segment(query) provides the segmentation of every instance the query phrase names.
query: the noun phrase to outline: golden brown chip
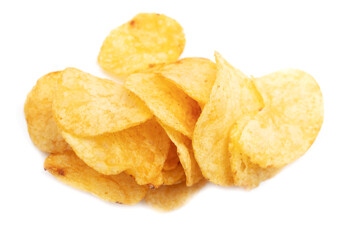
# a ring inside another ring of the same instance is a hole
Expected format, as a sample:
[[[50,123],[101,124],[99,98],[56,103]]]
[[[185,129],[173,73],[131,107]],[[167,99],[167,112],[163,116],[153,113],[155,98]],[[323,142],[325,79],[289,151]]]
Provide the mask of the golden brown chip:
[[[180,161],[177,153],[177,149],[175,145],[171,142],[167,158],[162,169],[167,171],[175,169],[178,165]]]
[[[190,197],[203,187],[204,187],[207,181],[203,180],[198,183],[190,187],[186,187],[185,181],[179,184],[168,186],[162,186],[157,189],[149,189],[145,197],[145,202],[155,208],[161,210],[165,211],[169,211],[180,207],[185,204]]]
[[[161,172],[169,150],[170,140],[160,125],[153,119],[134,127],[126,129],[122,131],[90,137],[79,137],[63,131],[63,136],[78,156],[88,165],[102,174],[111,175],[119,174],[123,171],[133,176],[138,184],[150,184],[157,187],[163,183],[162,173]]]
[[[321,127],[323,120],[323,101],[321,91],[314,78],[305,72],[298,70],[289,69],[282,71],[276,72],[254,80],[255,85],[262,96],[264,100],[265,106],[254,118],[248,122],[241,135],[239,142],[241,151],[250,159],[250,161],[263,167],[282,167],[298,158],[305,153],[314,141]]]
[[[98,62],[101,67],[107,71],[119,75],[126,75],[149,68],[149,66],[156,64],[168,62],[173,62],[177,60],[183,51],[185,44],[185,39],[182,27],[174,20],[164,15],[152,13],[142,13],[137,15],[130,21],[111,31],[105,40],[101,48],[98,58]]]
[[[141,186],[136,183],[133,178],[124,173],[118,174],[120,175],[109,176],[101,174],[90,168],[71,151],[67,151],[59,154],[51,154],[45,161],[44,168],[59,180],[73,187],[91,193],[104,200],[117,203],[121,203],[131,205],[141,201],[144,197],[147,191],[147,186]]]
[[[180,162],[183,166],[186,177],[186,184],[187,186],[191,186],[200,181],[203,177],[199,167],[195,159],[193,151],[192,142],[191,140],[182,134],[175,130],[161,123],[161,125],[165,130],[167,134],[171,140],[175,145],[177,147],[177,151],[179,158]]]
[[[60,128],[67,132],[80,136],[93,136],[106,133],[116,132],[139,124],[153,117],[151,113],[142,101],[131,92],[118,83],[113,81],[96,77],[73,68],[67,68],[63,73],[62,79],[58,81],[58,84],[53,103],[53,110],[54,116]]]
[[[195,128],[193,139],[193,146],[196,159],[205,178],[217,184],[224,185],[232,185],[234,181],[231,169],[229,149],[229,134],[232,127],[235,124],[245,115],[251,112],[257,111],[263,107],[261,100],[254,86],[247,76],[240,71],[233,68],[218,52],[215,53],[217,68],[217,76],[210,97],[209,101],[205,106]]]
[[[143,100],[157,118],[164,124],[174,129],[191,138],[192,137],[195,124],[200,114],[200,108],[197,102],[192,99],[181,90],[177,88],[174,84],[157,74],[149,73],[138,73],[129,76],[125,84],[126,87],[133,92]]]
[[[177,184],[183,181],[185,181],[185,175],[184,170],[181,164],[179,162],[178,164],[174,169],[170,170],[164,170],[162,171],[163,179],[163,185],[172,185]]]
[[[61,72],[52,72],[40,78],[27,97],[25,104],[24,110],[29,134],[35,146],[36,146],[42,151],[52,153],[62,152],[71,148],[69,146],[65,141],[60,133],[57,125],[53,117],[52,110],[52,106],[53,98],[57,82],[57,80],[61,78]]]
[[[208,59],[194,57],[192,58],[185,58],[171,64],[168,64],[155,70],[155,72],[160,74],[173,82],[188,95],[193,99],[197,101],[201,107],[207,103],[209,99],[210,93],[216,78],[216,64]]]

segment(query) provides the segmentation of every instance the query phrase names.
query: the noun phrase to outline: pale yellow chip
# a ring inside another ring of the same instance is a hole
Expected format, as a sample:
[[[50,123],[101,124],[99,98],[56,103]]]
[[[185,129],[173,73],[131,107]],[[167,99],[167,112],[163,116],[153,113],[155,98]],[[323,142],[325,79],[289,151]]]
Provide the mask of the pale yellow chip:
[[[145,202],[149,205],[157,209],[165,211],[169,211],[180,207],[186,203],[190,198],[194,194],[200,190],[201,188],[205,186],[206,182],[204,179],[196,184],[190,187],[186,187],[185,181],[179,184],[168,186],[162,186],[157,189],[149,189],[145,197]]]
[[[79,137],[63,131],[63,136],[78,156],[88,165],[97,171],[103,174],[112,175],[118,174],[124,171],[133,176],[138,184],[149,184],[157,187],[163,183],[162,173],[161,172],[169,150],[170,140],[161,126],[153,119],[134,127],[123,130],[118,132],[105,134],[91,137]]]
[[[165,162],[164,163],[163,170],[165,170],[167,171],[175,169],[178,165],[180,161],[178,155],[176,146],[171,142],[167,158]]]
[[[62,152],[70,148],[63,138],[53,117],[52,110],[52,104],[57,81],[57,80],[61,78],[61,72],[52,72],[40,78],[27,97],[25,104],[24,110],[29,134],[34,145],[44,152],[55,153]]]
[[[184,170],[181,164],[179,162],[176,167],[174,169],[170,170],[164,170],[162,171],[163,179],[163,185],[172,185],[180,183],[183,181],[185,181],[185,175]]]
[[[130,21],[111,31],[111,32],[104,41],[98,57],[98,63],[104,70],[117,75],[126,75],[146,69],[150,66],[156,64],[168,62],[173,62],[177,60],[183,51],[185,44],[185,39],[182,27],[174,20],[164,15],[152,13],[142,13],[137,15]]]
[[[117,203],[121,203],[130,205],[135,204],[143,199],[147,191],[147,186],[141,186],[136,183],[133,178],[124,173],[118,174],[120,175],[109,176],[101,174],[89,167],[71,151],[67,151],[59,154],[51,154],[45,161],[44,168],[57,178],[59,180],[73,187],[91,193],[104,200]]]
[[[142,99],[157,118],[164,124],[191,138],[194,130],[195,124],[200,114],[200,108],[197,102],[192,99],[181,90],[177,88],[174,84],[157,74],[151,73],[138,73],[129,76],[125,83],[126,87]]]
[[[225,185],[231,185],[234,183],[231,169],[229,149],[229,134],[232,127],[235,124],[246,114],[250,112],[257,111],[263,107],[254,86],[248,77],[244,75],[241,71],[237,70],[224,60],[220,54],[216,52],[215,54],[217,67],[217,75],[216,80],[212,89],[209,102],[205,106],[195,128],[193,139],[193,146],[196,159],[205,178],[216,184]]]
[[[258,165],[251,162],[248,156],[244,155],[241,151],[239,145],[239,141],[241,133],[244,128],[240,128],[235,124],[230,133],[230,142],[229,146],[231,166],[234,182],[235,185],[243,187],[249,189],[256,187],[263,181],[268,179],[274,176],[281,169],[268,167],[269,168],[263,168]]]
[[[216,77],[216,64],[208,59],[202,58],[195,57],[191,58],[185,58],[171,64],[168,64],[155,70],[155,72],[160,74],[174,83],[188,95],[193,99],[197,101],[202,108],[207,102],[208,102],[211,90],[215,81]]]
[[[195,159],[193,151],[192,141],[187,137],[175,130],[161,123],[161,125],[165,130],[167,134],[171,140],[177,148],[177,152],[179,157],[179,160],[182,165],[183,166],[186,178],[186,184],[187,186],[191,186],[200,181],[203,177],[199,167]]]
[[[54,116],[60,128],[67,132],[80,136],[93,136],[106,133],[116,132],[139,124],[153,117],[151,113],[142,101],[131,92],[118,83],[113,81],[96,77],[89,74],[73,68],[68,68],[63,71],[62,79],[58,81],[58,84],[53,103],[53,110]]]
[[[270,74],[254,80],[256,87],[264,99],[265,107],[256,115],[254,119],[249,121],[242,132],[240,139],[240,147],[242,152],[251,159],[250,161],[263,167],[281,167],[295,160],[305,153],[314,141],[321,127],[323,120],[323,100],[320,88],[313,77],[306,73],[299,70],[289,69]]]

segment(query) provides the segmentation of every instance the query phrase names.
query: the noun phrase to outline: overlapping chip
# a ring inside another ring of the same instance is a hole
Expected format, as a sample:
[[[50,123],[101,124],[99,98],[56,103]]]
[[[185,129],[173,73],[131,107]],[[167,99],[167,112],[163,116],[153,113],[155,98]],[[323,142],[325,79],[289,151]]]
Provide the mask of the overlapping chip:
[[[131,92],[118,83],[111,80],[102,79],[74,68],[68,68],[63,71],[62,78],[58,80],[58,84],[53,103],[53,110],[54,116],[60,128],[67,132],[80,136],[93,136],[102,134],[115,132],[138,125],[153,117],[151,113],[142,101]]]
[[[101,174],[89,167],[71,151],[67,151],[59,154],[51,154],[45,161],[44,166],[45,170],[49,171],[51,174],[61,181],[71,186],[84,191],[89,192],[107,201],[131,205],[137,203],[145,197],[148,187],[139,185],[135,182],[133,178],[124,173],[117,175],[109,176]]]
[[[207,179],[217,184],[224,185],[233,185],[233,175],[231,170],[229,148],[229,134],[233,125],[238,123],[245,115],[262,109],[263,105],[253,84],[248,77],[239,70],[234,69],[218,52],[215,55],[217,67],[217,76],[211,93],[209,102],[205,106],[195,128],[193,139],[193,144],[195,156],[203,174]]]
[[[99,65],[108,72],[119,75],[126,75],[149,68],[149,66],[156,64],[176,61],[183,51],[185,44],[185,39],[182,27],[173,19],[161,14],[149,13],[142,13],[137,15],[130,21],[111,31],[105,40],[101,48],[98,58]]]
[[[125,87],[136,94],[138,96],[144,101],[154,115],[164,124],[180,132],[190,138],[192,138],[195,124],[200,114],[200,108],[197,102],[192,99],[185,93],[163,77],[157,74],[151,73],[139,73],[130,75],[125,83]]]
[[[163,182],[163,180],[161,172],[169,150],[170,142],[168,137],[162,127],[153,119],[148,121],[137,126],[126,129],[118,132],[99,135],[91,137],[79,137],[64,131],[63,136],[75,152],[86,164],[102,174],[111,175],[119,174],[124,171],[133,176],[138,184],[150,184],[156,187],[160,186]]]
[[[28,95],[26,100],[24,110],[29,134],[34,145],[44,152],[53,153],[62,152],[71,148],[69,146],[64,140],[53,117],[52,110],[52,104],[57,81],[62,77],[62,72],[53,72],[41,77]]]
[[[205,185],[206,179],[216,184],[227,186],[235,185],[250,189],[258,186],[261,182],[274,176],[285,166],[303,155],[315,140],[323,122],[323,101],[320,88],[312,76],[299,70],[289,69],[280,71],[258,78],[249,77],[229,64],[219,53],[215,52],[216,64],[208,59],[195,57],[178,60],[185,44],[183,29],[176,21],[164,15],[143,13],[136,16],[129,22],[113,30],[103,43],[98,59],[100,66],[107,71],[125,78],[124,84],[96,77],[74,68],[48,74],[39,79],[36,85],[28,95],[25,105],[25,114],[30,136],[34,144],[43,151],[52,153],[45,161],[44,168],[61,181],[71,186],[91,193],[107,201],[132,205],[144,199],[147,204],[161,210],[171,210],[179,207],[194,193]]]

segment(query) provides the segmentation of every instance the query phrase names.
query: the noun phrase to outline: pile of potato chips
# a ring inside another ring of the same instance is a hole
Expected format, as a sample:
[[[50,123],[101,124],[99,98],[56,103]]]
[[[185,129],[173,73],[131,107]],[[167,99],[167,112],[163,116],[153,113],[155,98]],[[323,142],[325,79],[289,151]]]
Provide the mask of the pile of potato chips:
[[[249,77],[230,65],[219,53],[215,53],[215,63],[207,59],[195,57],[178,60],[185,46],[184,30],[176,21],[164,15],[143,13],[136,16],[130,21],[115,29],[105,39],[98,57],[98,63],[104,70],[117,76],[124,76],[125,80],[123,84],[116,81],[99,78],[74,68],[50,73],[40,78],[28,96],[25,105],[25,114],[31,139],[40,150],[50,153],[44,164],[45,169],[62,181],[72,186],[91,193],[107,201],[125,204],[134,204],[144,199],[149,204],[157,208],[168,210],[178,207],[192,194],[205,185],[206,179],[216,184],[227,186],[234,185],[252,189],[274,175],[283,167],[303,155],[315,140],[323,121],[323,101],[321,91],[313,77],[303,71],[290,69],[273,73],[260,78]]]

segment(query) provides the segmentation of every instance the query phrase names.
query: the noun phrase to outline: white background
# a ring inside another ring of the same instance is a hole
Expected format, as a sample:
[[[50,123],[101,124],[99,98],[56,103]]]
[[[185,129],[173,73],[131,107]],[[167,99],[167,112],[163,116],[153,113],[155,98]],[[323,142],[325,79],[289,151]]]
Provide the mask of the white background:
[[[0,239],[192,239],[316,239],[354,239],[354,138],[354,76],[354,8],[351,1],[199,1],[96,1],[61,1],[0,1],[0,82],[1,113],[0,122],[1,149],[0,182]],[[305,70],[316,78],[322,90],[325,103],[325,120],[319,136],[309,151],[300,159],[283,170],[280,174],[250,192],[237,188],[225,188],[210,184],[181,209],[168,213],[159,213],[143,204],[130,207],[106,203],[90,195],[65,186],[43,170],[44,154],[38,151],[32,144],[27,133],[23,110],[24,99],[39,77],[49,72],[69,67],[75,67],[101,77],[108,77],[97,65],[96,60],[101,44],[110,30],[124,23],[140,12],[159,12],[174,18],[184,27],[187,43],[182,57],[198,56],[213,59],[213,50],[218,50],[227,60],[246,74],[260,76],[284,68],[291,67]]]

